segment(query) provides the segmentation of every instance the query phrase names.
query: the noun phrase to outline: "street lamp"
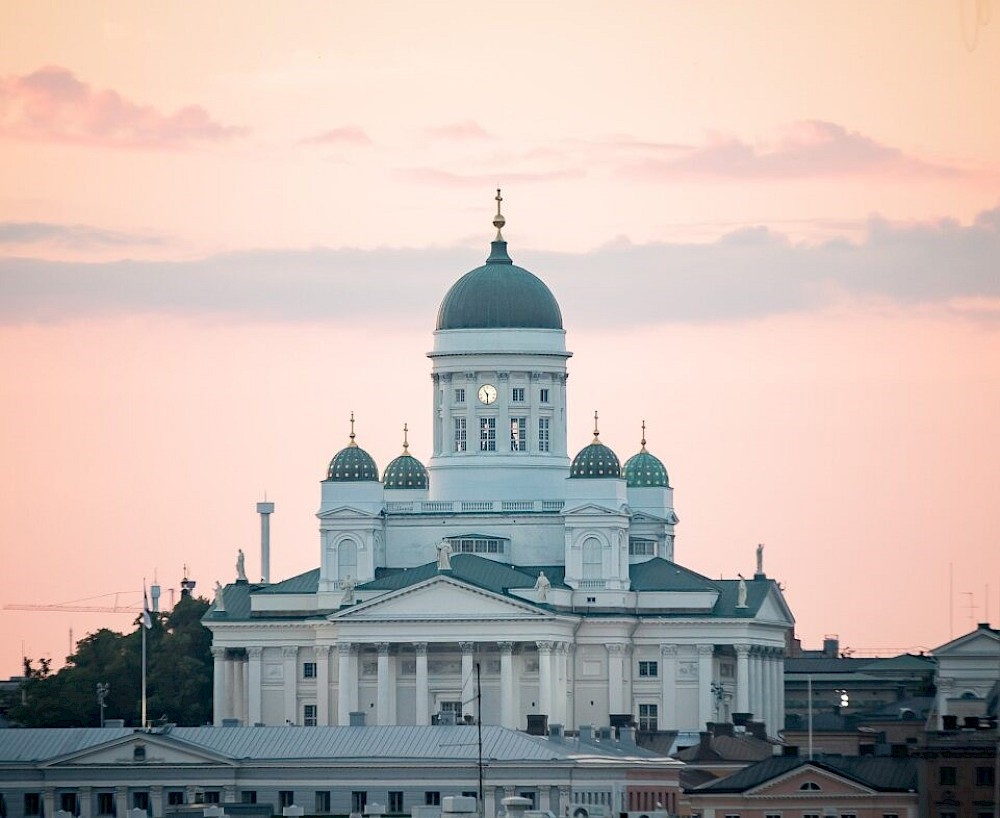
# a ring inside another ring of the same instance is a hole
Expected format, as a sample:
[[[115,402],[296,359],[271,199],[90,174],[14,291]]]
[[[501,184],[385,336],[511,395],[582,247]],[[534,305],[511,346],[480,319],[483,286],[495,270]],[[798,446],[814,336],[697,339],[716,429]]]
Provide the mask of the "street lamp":
[[[105,716],[106,698],[110,689],[110,683],[96,683],[96,694],[100,709],[100,725],[102,729],[105,725]]]

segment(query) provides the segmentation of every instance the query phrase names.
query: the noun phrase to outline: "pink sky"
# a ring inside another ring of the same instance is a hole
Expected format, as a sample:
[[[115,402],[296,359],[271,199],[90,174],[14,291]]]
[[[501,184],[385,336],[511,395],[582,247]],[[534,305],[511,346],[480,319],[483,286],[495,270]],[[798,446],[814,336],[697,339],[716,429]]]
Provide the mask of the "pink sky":
[[[601,410],[602,437],[623,459],[637,449],[641,419],[676,488],[679,562],[710,577],[752,571],[754,546],[764,541],[766,572],[782,581],[807,644],[833,632],[858,652],[932,648],[983,620],[1000,622],[1000,567],[992,509],[1000,477],[1000,273],[1000,106],[1000,25],[975,26],[975,2],[952,3],[809,3],[291,4],[247,12],[245,5],[3,3],[0,13],[0,418],[0,516],[4,521],[0,603],[61,602],[141,589],[143,576],[176,589],[186,563],[202,590],[232,578],[237,547],[258,570],[256,500],[274,499],[272,578],[316,567],[318,481],[357,413],[359,440],[383,467],[397,452],[405,420],[415,455],[428,457],[429,350],[436,306],[451,282],[485,256],[494,187],[503,184],[511,254],[549,283],[563,307],[571,359],[571,449],[586,445],[593,409]],[[0,609],[0,676],[17,672],[22,651],[63,661],[69,638],[103,625],[126,627],[129,617]]]

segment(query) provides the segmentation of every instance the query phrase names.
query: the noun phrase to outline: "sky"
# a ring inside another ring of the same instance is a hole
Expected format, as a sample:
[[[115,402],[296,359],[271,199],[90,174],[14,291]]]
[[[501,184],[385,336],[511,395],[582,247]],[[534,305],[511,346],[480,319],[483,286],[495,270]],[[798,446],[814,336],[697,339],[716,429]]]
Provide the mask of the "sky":
[[[19,673],[22,655],[62,665],[73,641],[100,627],[130,628],[133,614],[9,609],[6,605],[135,605],[155,579],[168,606],[186,570],[201,592],[234,578],[237,548],[259,576],[258,500],[273,500],[271,579],[291,577],[319,564],[318,485],[356,413],[358,440],[383,468],[399,451],[405,421],[413,454],[430,457],[430,350],[437,305],[454,280],[486,259],[496,187],[502,186],[510,255],[549,284],[561,306],[570,350],[570,451],[589,444],[593,410],[601,411],[601,437],[623,460],[638,450],[641,422],[675,489],[678,562],[711,578],[753,573],[756,544],[764,543],[765,572],[781,582],[806,647],[834,633],[857,656],[933,649],[984,621],[1000,625],[1000,553],[995,508],[1000,478],[1000,144],[1000,19],[991,0],[850,2],[329,2],[165,4],[146,2],[0,2],[0,677]]]

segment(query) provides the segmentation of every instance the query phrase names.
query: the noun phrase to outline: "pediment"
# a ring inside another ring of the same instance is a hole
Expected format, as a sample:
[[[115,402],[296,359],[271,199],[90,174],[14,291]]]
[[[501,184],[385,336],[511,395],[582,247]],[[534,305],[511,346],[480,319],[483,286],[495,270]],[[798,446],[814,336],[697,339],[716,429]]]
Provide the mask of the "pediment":
[[[140,732],[52,759],[42,766],[58,768],[70,768],[80,766],[128,766],[134,768],[139,764],[146,766],[168,765],[201,766],[209,765],[216,766],[221,764],[232,766],[236,763],[230,758],[161,735]],[[137,759],[137,749],[144,757],[141,761]]]
[[[746,792],[745,795],[789,796],[793,795],[802,798],[814,798],[819,801],[835,796],[852,796],[873,794],[875,790],[843,776],[810,764],[806,764],[762,783]],[[815,790],[812,785],[819,786]]]
[[[464,583],[452,577],[439,575],[431,579],[406,588],[390,592],[333,614],[328,618],[342,622],[419,620],[430,621],[482,620],[541,620],[553,618],[551,614],[531,604]]]
[[[1000,653],[1000,637],[995,632],[980,629],[962,636],[931,651],[934,656],[940,657],[955,658],[965,656],[978,656],[987,655],[994,656]]]
[[[645,523],[662,524],[670,522],[668,518],[655,515],[648,512],[641,511],[639,512],[632,512],[631,519],[633,525]]]
[[[348,505],[342,505],[316,514],[319,519],[335,519],[372,518],[379,515]]]
[[[777,622],[789,625],[793,625],[795,621],[791,611],[785,603],[783,598],[773,587],[762,602],[754,619],[760,621]]]
[[[586,503],[568,508],[564,508],[562,512],[562,516],[577,515],[622,516],[627,514],[627,510],[625,507],[613,509],[594,503]]]

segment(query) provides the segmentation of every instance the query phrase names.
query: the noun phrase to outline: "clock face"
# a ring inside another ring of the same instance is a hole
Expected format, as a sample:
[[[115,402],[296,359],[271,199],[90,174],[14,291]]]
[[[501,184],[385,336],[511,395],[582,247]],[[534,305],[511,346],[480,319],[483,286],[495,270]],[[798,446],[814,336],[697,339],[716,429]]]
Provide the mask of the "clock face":
[[[492,384],[484,384],[478,391],[478,399],[484,404],[488,405],[494,403],[497,397],[497,390]]]

